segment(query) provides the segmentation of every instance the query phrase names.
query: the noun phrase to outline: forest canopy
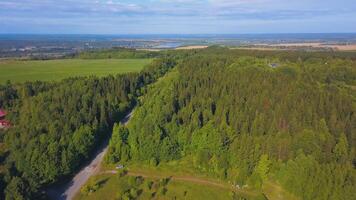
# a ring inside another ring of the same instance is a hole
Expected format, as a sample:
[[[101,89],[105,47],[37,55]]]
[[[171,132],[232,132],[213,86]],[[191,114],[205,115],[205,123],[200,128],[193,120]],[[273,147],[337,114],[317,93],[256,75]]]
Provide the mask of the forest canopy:
[[[1,150],[1,168],[0,179],[1,183],[0,198],[5,195],[7,199],[32,199],[41,198],[35,195],[41,194],[41,188],[73,173],[91,156],[96,147],[102,143],[103,139],[110,137],[113,123],[118,121],[136,104],[137,98],[143,92],[146,85],[152,83],[167,72],[175,63],[170,57],[155,60],[140,72],[99,78],[94,76],[90,77],[71,78],[58,82],[29,82],[22,84],[7,84],[0,86],[0,107],[8,111],[7,119],[11,121],[13,126],[7,130],[0,130],[0,142],[5,148]]]
[[[0,129],[0,198],[11,199],[41,199],[41,189],[72,174],[87,160],[98,145],[112,134],[108,152],[105,158],[107,163],[145,163],[154,166],[172,161],[189,161],[197,172],[255,190],[261,190],[266,182],[278,183],[285,190],[302,199],[355,199],[356,175],[355,167],[356,161],[356,98],[356,54],[351,52],[308,52],[231,50],[223,47],[211,47],[203,50],[182,50],[157,52],[146,52],[107,50],[96,52],[85,52],[78,56],[88,59],[140,57],[149,58],[155,57],[154,61],[140,72],[113,76],[72,78],[57,82],[32,82],[0,85],[0,107],[8,111],[7,118],[15,125],[6,131]],[[135,106],[134,115],[127,127],[115,123]]]
[[[174,160],[191,160],[195,169],[208,175],[260,190],[265,182],[277,182],[285,189],[301,199],[355,199],[356,175],[355,167],[356,159],[355,149],[356,145],[356,108],[355,99],[356,63],[354,55],[346,54],[291,52],[257,52],[235,51],[217,47],[193,52],[182,60],[175,69],[158,82],[148,89],[148,93],[141,98],[140,104],[127,128],[118,126],[114,130],[106,162],[142,162],[154,165]]]

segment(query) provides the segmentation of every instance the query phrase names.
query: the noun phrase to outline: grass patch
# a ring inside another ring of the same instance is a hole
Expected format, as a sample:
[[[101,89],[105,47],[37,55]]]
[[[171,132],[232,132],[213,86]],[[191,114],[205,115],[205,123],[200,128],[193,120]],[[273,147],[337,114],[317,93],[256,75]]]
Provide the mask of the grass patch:
[[[18,83],[29,81],[37,81],[35,80],[46,81],[59,80],[70,77],[81,76],[88,76],[92,75],[101,76],[105,76],[111,74],[134,72],[139,71],[146,65],[150,63],[153,59],[95,59],[91,60],[81,59],[61,59],[59,60],[31,61],[18,61],[12,60],[0,61],[0,84],[4,83],[8,80]]]
[[[274,182],[273,182],[270,181],[263,184],[263,192],[266,196],[268,199],[275,200],[301,200],[283,189],[280,185]]]
[[[244,189],[238,190],[230,184],[225,181],[216,179],[190,170],[183,170],[180,166],[177,161],[167,163],[154,166],[146,164],[133,163],[125,165],[126,173],[120,173],[122,170],[115,174],[111,174],[115,171],[114,165],[105,165],[102,169],[101,174],[91,178],[82,189],[80,194],[77,194],[75,200],[88,199],[98,199],[102,200],[107,199],[177,199],[197,200],[202,199],[206,200],[215,199],[223,200],[227,199],[246,200],[260,200],[265,199],[261,192],[250,189]],[[138,182],[131,179],[140,177]]]
[[[209,186],[170,180],[168,177],[159,179],[145,178],[137,176],[128,176],[128,175],[120,177],[119,175],[99,175],[93,178],[82,188],[91,187],[96,189],[91,192],[82,189],[80,193],[73,199],[78,200],[94,200],[98,199],[102,200],[121,199],[135,199],[139,200],[156,199],[164,200],[179,199],[198,199],[211,200],[215,199],[228,200],[232,199],[232,192],[227,189]]]

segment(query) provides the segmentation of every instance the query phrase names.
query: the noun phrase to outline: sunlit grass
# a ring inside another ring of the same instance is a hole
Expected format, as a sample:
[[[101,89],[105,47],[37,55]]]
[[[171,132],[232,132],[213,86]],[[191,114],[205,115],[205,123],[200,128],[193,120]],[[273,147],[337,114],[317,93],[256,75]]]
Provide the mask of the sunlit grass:
[[[146,65],[151,62],[151,59],[87,59],[89,60],[81,59],[62,59],[60,60],[32,61],[17,61],[13,60],[9,61],[0,61],[0,83],[4,83],[8,80],[14,82],[37,81],[35,80],[46,81],[59,80],[70,77],[95,75],[96,76],[103,76],[111,74],[134,72],[139,71]]]

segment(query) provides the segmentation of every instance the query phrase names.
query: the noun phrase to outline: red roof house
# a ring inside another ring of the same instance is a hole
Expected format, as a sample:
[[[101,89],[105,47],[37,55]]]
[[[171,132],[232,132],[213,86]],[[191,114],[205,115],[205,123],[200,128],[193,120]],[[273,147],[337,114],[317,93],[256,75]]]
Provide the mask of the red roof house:
[[[0,129],[4,129],[9,128],[11,127],[11,123],[9,121],[5,120],[0,120]]]
[[[6,129],[11,127],[11,125],[10,121],[4,119],[7,114],[4,110],[0,109],[0,129]]]

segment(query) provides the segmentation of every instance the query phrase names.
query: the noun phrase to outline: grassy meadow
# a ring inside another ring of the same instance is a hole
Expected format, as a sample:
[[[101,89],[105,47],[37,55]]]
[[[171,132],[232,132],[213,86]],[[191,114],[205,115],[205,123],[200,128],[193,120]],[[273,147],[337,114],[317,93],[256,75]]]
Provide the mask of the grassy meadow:
[[[149,199],[160,200],[184,199],[189,200],[213,200],[217,199],[222,200],[240,199],[257,200],[265,200],[261,192],[248,189],[242,189],[236,190],[230,183],[201,174],[188,168],[183,168],[181,164],[187,164],[184,162],[179,164],[176,160],[169,163],[161,164],[156,167],[141,163],[131,163],[124,167],[129,171],[121,170],[115,170],[114,165],[106,165],[102,166],[101,173],[92,177],[83,187],[73,200],[84,200],[98,199],[102,200],[111,199],[128,199],[145,200]],[[117,171],[117,174],[113,174],[112,171]]]
[[[4,83],[8,80],[15,83],[19,83],[29,81],[37,81],[35,80],[45,81],[60,80],[64,78],[79,76],[87,76],[91,75],[102,76],[113,74],[132,72],[139,71],[147,64],[151,62],[151,59],[59,59],[61,60],[29,61],[22,61],[12,60],[0,61],[0,84]]]
[[[91,180],[83,187],[81,191],[74,199],[77,200],[92,200],[99,199],[103,200],[118,199],[135,199],[139,200],[156,199],[164,200],[179,199],[193,199],[197,200],[199,199],[212,200],[214,199],[225,200],[231,199],[231,190],[212,186],[172,180],[161,178],[163,179],[151,178],[142,178],[138,176],[128,176],[128,175],[121,177],[118,174],[114,175],[109,175],[100,175],[91,178]],[[85,191],[84,187],[91,188]]]

